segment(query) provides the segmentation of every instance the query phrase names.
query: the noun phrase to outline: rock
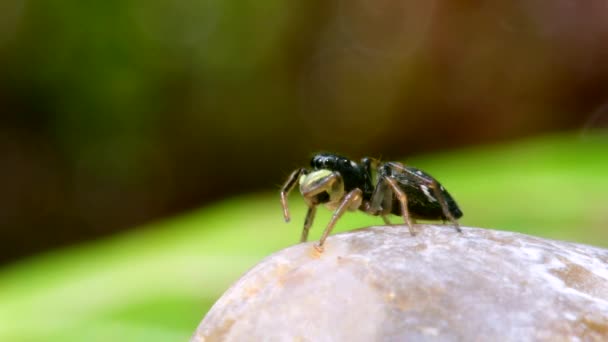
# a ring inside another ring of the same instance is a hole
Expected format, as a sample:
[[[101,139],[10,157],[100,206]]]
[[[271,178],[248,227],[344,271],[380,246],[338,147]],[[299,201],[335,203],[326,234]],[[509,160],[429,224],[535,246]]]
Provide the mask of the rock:
[[[419,235],[412,237],[405,226],[385,226],[368,228],[330,236],[322,253],[317,252],[311,243],[295,245],[270,256],[249,271],[218,300],[200,324],[191,341],[425,341],[608,341],[608,250],[584,245],[550,240],[516,233],[464,227],[462,235],[447,226],[417,225]]]

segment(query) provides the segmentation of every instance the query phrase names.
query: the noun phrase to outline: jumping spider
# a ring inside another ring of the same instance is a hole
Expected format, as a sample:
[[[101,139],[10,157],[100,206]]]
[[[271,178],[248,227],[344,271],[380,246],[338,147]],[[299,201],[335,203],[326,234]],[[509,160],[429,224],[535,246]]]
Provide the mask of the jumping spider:
[[[293,171],[283,186],[280,194],[285,221],[289,223],[290,217],[287,201],[288,194],[298,184],[308,208],[301,237],[301,243],[306,241],[316,213],[317,206],[323,204],[334,213],[315,248],[322,251],[324,242],[341,216],[347,210],[351,211],[360,210],[368,214],[382,217],[386,224],[390,224],[387,215],[392,214],[401,216],[409,228],[411,235],[416,235],[412,222],[417,218],[421,219],[450,221],[458,232],[461,232],[457,219],[463,215],[456,202],[439,182],[423,171],[397,162],[380,162],[367,157],[357,163],[347,158],[335,154],[322,153],[314,155],[310,163],[312,170],[301,168]],[[375,187],[372,176],[372,169],[375,169],[376,176]]]

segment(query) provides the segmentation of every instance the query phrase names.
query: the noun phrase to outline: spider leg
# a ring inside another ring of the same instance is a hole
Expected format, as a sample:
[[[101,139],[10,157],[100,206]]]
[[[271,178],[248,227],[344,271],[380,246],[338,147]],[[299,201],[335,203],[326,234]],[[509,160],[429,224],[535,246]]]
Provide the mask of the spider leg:
[[[456,231],[461,233],[462,231],[457,220],[451,213],[448,208],[448,206],[445,197],[440,189],[441,187],[437,181],[433,179],[432,181],[417,174],[408,170],[403,164],[396,162],[390,162],[386,164],[393,169],[408,173],[409,176],[418,179],[419,182],[423,183],[432,190],[440,205],[444,216],[446,218],[453,224]]]
[[[390,177],[384,177],[384,180],[388,183],[401,205],[401,210],[404,221],[408,226],[411,236],[415,236],[416,234],[411,221],[407,204],[407,197],[405,193],[397,184],[395,180]]]
[[[437,181],[433,181],[431,185],[429,187],[432,189],[435,196],[438,200],[441,206],[444,216],[450,220],[454,226],[457,232],[462,233],[462,231],[457,220],[456,220],[448,209],[448,206],[445,199],[444,195],[441,193],[439,183],[438,185]]]
[[[297,183],[298,180],[301,174],[308,172],[303,168],[294,170],[289,177],[282,187],[280,194],[283,211],[285,222],[290,222],[290,214],[289,212],[287,198],[289,194],[293,189]]]
[[[381,162],[377,159],[368,157],[365,157],[361,159],[360,163],[366,173],[368,173],[371,177],[371,171],[372,169],[376,169],[380,163]]]
[[[392,208],[392,191],[389,190],[387,184],[384,180],[384,177],[381,177],[377,183],[376,187],[375,187],[371,197],[371,202],[366,208],[366,212],[373,215],[386,215],[390,213]]]
[[[392,206],[392,192],[388,189],[385,181],[382,178],[378,183],[373,192],[369,201],[364,201],[363,205],[361,209],[368,214],[376,216],[380,215],[387,226],[392,224],[387,216],[390,214]],[[369,163],[369,158],[364,158],[365,161]]]
[[[301,236],[300,242],[306,242],[308,237],[308,234],[314,220],[316,212],[316,206],[310,206],[308,209],[305,220],[304,225]]]
[[[339,218],[343,215],[346,210],[352,207],[355,203],[359,202],[356,207],[359,207],[360,203],[362,199],[362,190],[357,188],[352,190],[344,196],[323,233],[318,243],[315,247],[319,252],[323,252],[323,246],[326,239],[329,235],[334,227]]]

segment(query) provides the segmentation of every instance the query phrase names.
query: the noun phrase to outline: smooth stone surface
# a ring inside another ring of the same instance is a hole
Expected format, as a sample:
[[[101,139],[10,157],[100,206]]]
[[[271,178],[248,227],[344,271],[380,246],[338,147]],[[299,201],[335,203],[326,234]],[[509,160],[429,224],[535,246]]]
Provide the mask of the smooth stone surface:
[[[417,225],[419,235],[412,237],[405,226],[384,226],[367,228],[330,236],[322,253],[317,252],[310,243],[296,245],[269,256],[248,272],[219,299],[200,324],[191,341],[502,341],[608,341],[608,250],[584,245],[550,240],[516,233],[464,227],[460,235],[448,226]]]

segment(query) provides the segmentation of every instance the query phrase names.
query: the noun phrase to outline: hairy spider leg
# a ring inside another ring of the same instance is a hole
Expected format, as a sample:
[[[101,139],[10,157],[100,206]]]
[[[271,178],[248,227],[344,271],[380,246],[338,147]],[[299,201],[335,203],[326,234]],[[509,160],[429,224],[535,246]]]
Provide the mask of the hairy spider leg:
[[[390,204],[383,198],[387,196],[380,197],[375,188],[372,194],[371,204],[369,200],[365,202],[362,210],[367,213],[375,216],[380,215],[387,226],[392,224],[388,217],[388,213],[390,213]],[[368,157],[363,157],[360,162],[364,170],[372,180],[372,169],[376,169],[380,163],[379,159]],[[388,210],[384,207],[381,211],[382,205],[381,201],[382,199],[387,206]]]
[[[370,201],[364,204],[364,211],[369,214],[376,216],[381,215],[388,225],[388,216],[392,210],[392,192],[388,188],[387,184],[383,178],[379,179],[373,192]]]
[[[440,187],[437,181],[432,181],[433,184],[429,186],[433,191],[441,206],[444,214],[452,223],[457,232],[462,233],[462,231],[457,220],[455,219],[449,210],[446,202],[445,197],[440,191]]]
[[[361,159],[360,163],[366,171],[367,172],[371,175],[371,171],[372,169],[376,169],[380,164],[380,160],[375,158],[367,157],[365,157]]]
[[[280,195],[283,211],[285,222],[290,222],[290,215],[288,207],[288,203],[287,198],[289,194],[293,189],[297,183],[299,178],[302,174],[306,174],[307,170],[303,168],[300,168],[293,171],[290,175],[287,180],[284,184],[281,190]]]
[[[330,221],[323,233],[321,238],[318,243],[315,247],[319,252],[323,252],[323,246],[326,239],[329,235],[334,227],[339,218],[343,215],[346,210],[350,208],[356,203],[358,208],[361,204],[360,203],[362,200],[362,190],[358,188],[355,188],[345,195],[341,201],[338,207],[334,212]]]
[[[301,236],[300,242],[306,242],[308,238],[309,231],[311,227],[315,217],[316,211],[317,206],[310,206],[308,209],[305,220],[304,225]]]
[[[304,193],[301,194],[305,198],[308,208],[301,236],[301,242],[306,242],[308,237],[309,231],[313,223],[316,212],[316,208],[320,203],[315,203],[314,197],[320,193],[332,187],[333,183],[342,181],[336,173],[332,173],[332,174],[322,179],[322,180],[315,184],[315,187]]]
[[[390,177],[384,177],[384,181],[388,183],[401,205],[401,210],[404,221],[408,226],[411,236],[415,236],[416,234],[411,221],[407,204],[407,197],[405,193],[398,185],[395,180]]]

